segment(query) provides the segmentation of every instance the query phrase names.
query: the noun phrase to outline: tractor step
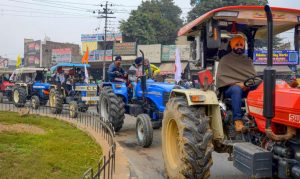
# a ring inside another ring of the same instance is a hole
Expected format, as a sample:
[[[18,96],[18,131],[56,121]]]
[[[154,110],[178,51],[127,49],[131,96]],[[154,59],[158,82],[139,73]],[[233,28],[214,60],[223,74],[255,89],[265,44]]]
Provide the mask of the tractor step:
[[[233,164],[234,166],[245,174],[253,178],[267,178],[272,177],[272,152],[271,152],[253,144],[248,142],[244,142],[242,143],[235,143],[233,146]]]

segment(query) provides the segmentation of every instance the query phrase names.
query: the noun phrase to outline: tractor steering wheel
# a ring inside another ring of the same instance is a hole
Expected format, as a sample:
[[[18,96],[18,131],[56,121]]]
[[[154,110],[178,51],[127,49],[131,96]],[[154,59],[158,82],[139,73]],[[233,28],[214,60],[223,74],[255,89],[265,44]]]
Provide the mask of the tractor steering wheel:
[[[262,76],[253,76],[255,77],[251,77],[246,80],[245,79],[244,86],[247,87],[256,87],[263,81],[261,77]]]

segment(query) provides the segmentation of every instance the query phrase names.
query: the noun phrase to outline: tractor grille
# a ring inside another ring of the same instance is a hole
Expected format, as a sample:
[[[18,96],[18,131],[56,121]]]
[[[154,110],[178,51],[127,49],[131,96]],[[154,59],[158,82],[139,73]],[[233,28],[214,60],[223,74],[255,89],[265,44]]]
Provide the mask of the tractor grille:
[[[87,91],[87,97],[92,97],[97,96],[97,91]]]
[[[168,92],[163,92],[163,103],[165,106],[168,101],[170,96],[170,93]]]

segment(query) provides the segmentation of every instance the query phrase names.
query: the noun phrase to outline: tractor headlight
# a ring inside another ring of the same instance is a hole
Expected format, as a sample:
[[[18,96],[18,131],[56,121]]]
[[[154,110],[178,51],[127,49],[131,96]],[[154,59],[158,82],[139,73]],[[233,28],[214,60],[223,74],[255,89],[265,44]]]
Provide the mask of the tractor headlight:
[[[87,90],[90,91],[91,89],[90,85],[89,87],[88,85]]]
[[[190,98],[192,102],[204,102],[206,99],[207,98],[203,95],[191,95]]]
[[[123,86],[120,84],[116,84],[115,87],[117,88],[121,88]]]

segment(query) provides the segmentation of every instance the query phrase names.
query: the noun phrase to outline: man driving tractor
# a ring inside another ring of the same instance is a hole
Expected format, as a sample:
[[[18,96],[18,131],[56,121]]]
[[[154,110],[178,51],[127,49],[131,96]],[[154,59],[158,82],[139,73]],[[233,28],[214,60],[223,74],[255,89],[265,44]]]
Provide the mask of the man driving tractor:
[[[116,56],[115,59],[114,63],[112,63],[109,65],[108,72],[108,77],[110,82],[114,81],[114,79],[120,76],[124,76],[126,73],[122,67],[121,66],[122,57],[120,56]]]
[[[244,55],[245,49],[245,41],[244,37],[240,36],[236,36],[231,39],[230,44],[232,51],[228,54],[222,57],[219,64],[217,72],[217,86],[224,94],[225,98],[231,98],[231,102],[233,113],[233,118],[235,126],[235,130],[238,132],[242,131],[244,125],[242,119],[243,115],[241,109],[242,102],[242,98],[245,98],[247,94],[250,89],[244,86],[244,81],[250,77],[255,75],[256,73],[253,65],[251,59]]]

